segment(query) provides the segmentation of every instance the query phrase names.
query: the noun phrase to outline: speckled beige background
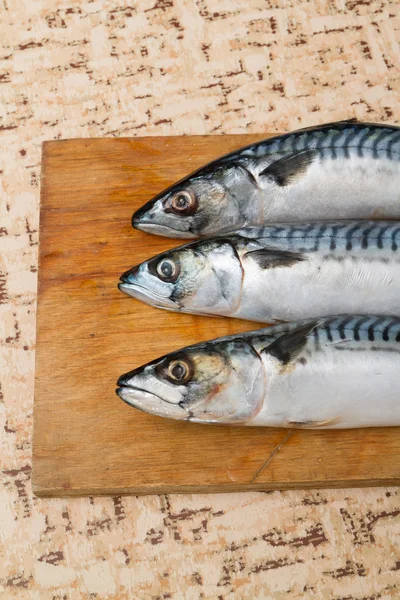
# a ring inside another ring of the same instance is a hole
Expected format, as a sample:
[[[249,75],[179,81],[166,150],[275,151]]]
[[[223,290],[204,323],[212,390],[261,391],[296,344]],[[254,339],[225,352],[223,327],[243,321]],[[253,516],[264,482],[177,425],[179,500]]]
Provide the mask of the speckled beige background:
[[[218,495],[36,501],[32,496],[30,481],[34,367],[40,161],[41,141],[68,137],[154,135],[279,131],[355,116],[363,120],[398,122],[400,94],[399,1],[375,0],[126,0],[68,0],[0,0],[0,384],[0,597],[6,599],[70,600],[81,599],[199,600],[272,599],[384,600],[400,598],[400,497],[397,489],[382,489]]]

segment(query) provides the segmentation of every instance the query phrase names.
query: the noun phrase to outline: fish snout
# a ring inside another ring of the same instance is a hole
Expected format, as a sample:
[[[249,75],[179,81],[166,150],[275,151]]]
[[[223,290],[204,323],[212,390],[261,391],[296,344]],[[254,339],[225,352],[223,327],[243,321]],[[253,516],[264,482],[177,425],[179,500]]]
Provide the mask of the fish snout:
[[[117,382],[117,386],[122,387],[131,387],[130,383],[132,379],[132,378],[143,373],[143,369],[144,368],[140,367],[138,368],[130,371],[120,376]]]
[[[125,375],[120,376],[117,382],[117,386],[120,387],[129,387],[129,379],[127,376],[127,374],[123,374]]]
[[[150,201],[146,203],[133,213],[131,220],[132,227],[137,228],[144,221],[152,221],[154,217],[152,210],[154,206],[154,201]]]
[[[176,389],[172,395],[168,386],[161,386],[154,374],[144,372],[143,368],[138,368],[123,375],[118,379],[116,392],[119,398],[129,405],[136,409],[158,416],[183,420],[187,418],[187,411],[179,404],[180,396],[176,399]]]
[[[120,281],[123,283],[129,283],[133,281],[131,280],[135,281],[139,272],[140,265],[137,265],[125,272],[120,276]]]
[[[179,304],[170,298],[172,291],[172,284],[161,281],[158,277],[149,272],[148,268],[142,264],[135,266],[122,274],[117,288],[122,292],[149,305],[171,310],[179,310]]]

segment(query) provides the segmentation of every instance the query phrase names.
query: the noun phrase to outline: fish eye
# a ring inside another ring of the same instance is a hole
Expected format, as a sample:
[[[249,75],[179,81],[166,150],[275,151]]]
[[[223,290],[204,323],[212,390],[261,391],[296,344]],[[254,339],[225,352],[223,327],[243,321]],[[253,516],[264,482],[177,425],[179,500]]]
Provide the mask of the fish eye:
[[[159,261],[156,267],[156,271],[158,276],[163,280],[169,282],[174,282],[177,278],[179,274],[179,268],[177,264],[173,260],[165,258]]]
[[[187,361],[181,360],[174,360],[169,363],[167,370],[167,376],[173,383],[177,383],[181,384],[186,383],[191,379],[192,375],[192,371],[191,367]]]
[[[170,200],[166,209],[166,212],[173,212],[181,215],[188,216],[192,214],[196,211],[197,207],[197,200],[195,196],[191,191],[185,190],[181,190],[174,194]]]
[[[186,211],[189,206],[190,206],[191,198],[187,192],[182,192],[177,194],[172,198],[171,204],[175,210],[182,211]]]

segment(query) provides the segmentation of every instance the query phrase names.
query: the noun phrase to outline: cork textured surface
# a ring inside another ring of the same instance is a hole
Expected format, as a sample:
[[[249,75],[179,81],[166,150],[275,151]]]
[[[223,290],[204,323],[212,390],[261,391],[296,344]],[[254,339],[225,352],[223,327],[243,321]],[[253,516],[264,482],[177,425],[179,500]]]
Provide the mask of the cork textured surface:
[[[359,489],[210,495],[47,500],[34,499],[31,489],[31,457],[41,144],[44,140],[81,137],[281,132],[303,126],[353,117],[363,120],[397,123],[400,97],[400,10],[397,0],[248,0],[143,0],[121,1],[0,0],[0,577],[0,599],[70,600],[92,598],[126,600],[274,599],[386,600],[400,597],[400,496],[398,488]]]

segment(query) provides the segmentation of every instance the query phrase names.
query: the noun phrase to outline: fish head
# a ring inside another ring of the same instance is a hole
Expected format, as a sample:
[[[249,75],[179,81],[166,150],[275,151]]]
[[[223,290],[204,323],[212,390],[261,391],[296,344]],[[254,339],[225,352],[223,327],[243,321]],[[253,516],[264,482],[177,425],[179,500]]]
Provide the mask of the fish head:
[[[147,203],[132,215],[132,227],[151,233],[176,238],[194,238],[206,236],[216,233],[232,231],[255,220],[254,210],[258,210],[258,189],[255,179],[247,169],[240,165],[222,164],[215,166],[211,165],[202,169],[167,189]]]
[[[132,407],[163,417],[202,423],[222,423],[245,424],[257,415],[262,405],[265,389],[265,379],[262,360],[249,343],[237,340],[232,340],[209,342],[195,346],[170,354],[122,376],[118,381],[117,395]]]
[[[119,289],[129,295],[153,306],[169,310],[196,313],[225,315],[234,312],[238,307],[240,301],[243,278],[242,264],[236,251],[233,238],[219,238],[194,242],[161,254],[131,269],[122,275]]]

